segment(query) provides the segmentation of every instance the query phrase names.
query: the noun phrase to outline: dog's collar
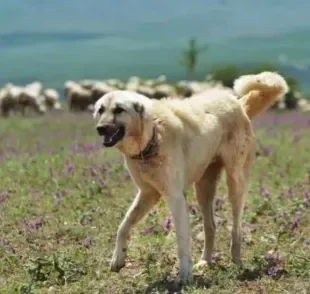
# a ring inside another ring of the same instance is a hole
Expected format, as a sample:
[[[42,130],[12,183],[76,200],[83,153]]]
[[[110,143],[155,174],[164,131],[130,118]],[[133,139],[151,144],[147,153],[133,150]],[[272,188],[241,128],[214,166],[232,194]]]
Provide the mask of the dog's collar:
[[[155,126],[153,129],[153,132],[152,137],[149,141],[144,149],[139,154],[131,156],[132,159],[139,160],[146,160],[157,155],[158,153],[158,144],[156,136],[157,135],[156,128]]]

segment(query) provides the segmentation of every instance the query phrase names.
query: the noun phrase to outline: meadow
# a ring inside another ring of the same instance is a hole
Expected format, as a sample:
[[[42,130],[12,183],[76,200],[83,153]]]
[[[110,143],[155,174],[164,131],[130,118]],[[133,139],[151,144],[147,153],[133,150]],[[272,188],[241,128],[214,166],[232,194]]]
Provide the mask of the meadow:
[[[253,169],[251,186],[243,223],[243,249],[244,269],[238,269],[231,263],[229,250],[231,221],[231,212],[223,177],[216,199],[216,212],[217,234],[213,269],[206,268],[194,271],[194,283],[180,290],[175,288],[173,281],[177,274],[177,259],[174,226],[163,201],[141,222],[132,235],[126,267],[118,273],[109,273],[109,264],[114,245],[116,230],[135,194],[135,188],[123,166],[122,156],[117,151],[103,149],[97,136],[91,114],[49,114],[43,117],[25,118],[17,117],[0,120],[0,293],[6,294],[63,293],[67,294],[98,293],[110,294],[127,293],[190,293],[310,293],[310,131],[310,114],[295,112],[278,113],[269,112],[254,121],[257,137],[257,158]],[[192,231],[194,261],[198,262],[203,246],[201,214],[190,188],[187,192]]]

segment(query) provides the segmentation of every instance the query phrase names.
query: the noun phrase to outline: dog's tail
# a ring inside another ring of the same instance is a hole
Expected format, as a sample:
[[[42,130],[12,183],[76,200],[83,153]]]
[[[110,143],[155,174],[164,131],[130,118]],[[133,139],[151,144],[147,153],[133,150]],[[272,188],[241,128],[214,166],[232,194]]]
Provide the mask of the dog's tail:
[[[240,98],[239,100],[250,119],[258,115],[263,112],[271,106],[278,100],[284,96],[289,90],[289,88],[285,80],[282,76],[277,73],[273,72],[263,72],[256,75],[244,75],[235,80],[234,85],[234,90]]]

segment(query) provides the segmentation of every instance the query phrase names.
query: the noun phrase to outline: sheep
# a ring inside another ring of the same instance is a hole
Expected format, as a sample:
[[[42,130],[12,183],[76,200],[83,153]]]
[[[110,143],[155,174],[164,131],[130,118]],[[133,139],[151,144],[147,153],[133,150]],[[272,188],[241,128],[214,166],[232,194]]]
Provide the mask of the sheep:
[[[132,77],[128,79],[126,86],[125,85],[126,90],[133,91],[137,91],[138,88],[141,84],[141,80],[137,77]]]
[[[27,109],[33,110],[38,114],[45,114],[46,112],[45,98],[41,95],[41,92],[43,88],[42,84],[39,82],[33,82],[33,83],[26,85],[19,94],[18,99],[17,98],[19,111],[24,115],[26,114]]]
[[[84,88],[80,85],[74,82],[70,81],[69,81],[65,83],[65,92],[68,102],[68,106],[70,111],[85,111],[89,105],[93,103],[92,95],[92,91]]]
[[[175,89],[172,85],[166,84],[160,84],[162,85],[157,85],[154,89],[154,93],[153,97],[156,99],[160,99],[166,97],[173,97],[177,96],[176,90]]]
[[[141,94],[150,98],[153,98],[155,93],[155,90],[148,86],[144,85],[141,85],[137,87],[136,90],[137,93]]]
[[[117,79],[109,79],[105,81],[107,85],[108,85],[115,88],[120,90],[124,90],[125,89],[125,85],[124,82],[121,81]]]
[[[22,93],[23,88],[18,86],[16,86],[10,83],[7,83],[1,91],[0,98],[0,107],[2,116],[6,117],[9,116],[12,111],[18,111],[18,101],[21,91]]]
[[[35,81],[31,83],[27,85],[26,85],[24,89],[29,93],[31,92],[33,95],[38,97],[41,93],[43,89],[43,87],[42,83],[38,81]]]
[[[1,89],[0,92],[0,107],[1,115],[5,117],[9,116],[10,113],[12,109],[14,109],[15,104],[13,99],[9,92],[8,88],[4,87],[6,88]]]
[[[91,90],[92,92],[92,99],[94,104],[99,98],[100,98],[107,93],[117,89],[113,86],[106,84],[108,83],[102,82],[96,82],[93,86]]]
[[[59,102],[60,96],[59,98],[59,93],[54,89],[45,89],[43,92],[43,98],[44,96],[46,106],[48,110],[56,109],[57,110],[61,109],[61,105]]]
[[[176,84],[176,87],[179,95],[183,96],[184,97],[189,97],[193,95],[193,92],[187,81],[182,81],[184,80],[180,81]]]
[[[69,80],[65,82],[64,85],[64,96],[67,97],[68,97],[69,90],[75,85],[77,85],[79,84],[71,80]]]

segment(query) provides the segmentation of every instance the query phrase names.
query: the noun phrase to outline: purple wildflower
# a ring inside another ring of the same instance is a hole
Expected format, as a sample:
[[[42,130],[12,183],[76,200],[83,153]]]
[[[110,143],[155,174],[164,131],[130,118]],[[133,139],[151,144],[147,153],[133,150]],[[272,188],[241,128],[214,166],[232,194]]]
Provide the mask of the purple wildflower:
[[[261,149],[262,155],[267,157],[271,155],[273,152],[270,146],[266,145],[263,145]]]
[[[291,199],[293,196],[293,190],[294,189],[290,188],[288,190],[288,195]]]
[[[301,221],[301,215],[297,215],[292,223],[291,228],[292,231],[296,230],[298,228]]]
[[[310,208],[310,191],[305,191],[304,194],[304,206],[308,208]]]
[[[172,226],[172,222],[171,218],[166,218],[168,219],[165,219],[163,226],[166,230],[170,230]]]
[[[222,197],[216,197],[215,202],[215,211],[220,211],[223,207],[224,202],[224,198]]]
[[[266,274],[271,277],[275,278],[279,278],[284,272],[286,272],[283,268],[275,266],[273,266],[267,269],[267,273]]]
[[[279,277],[287,272],[285,269],[285,262],[281,257],[280,259],[279,253],[278,253],[274,251],[271,251],[264,255],[264,259],[267,264],[265,270],[265,274],[273,278],[279,278]]]
[[[152,232],[152,228],[150,227],[148,227],[144,229],[141,233],[143,235],[147,235],[151,233]]]
[[[309,246],[310,248],[310,239],[309,239],[305,241],[304,244],[305,246]]]
[[[89,249],[90,248],[94,247],[94,242],[92,238],[93,237],[88,236],[84,241],[84,243],[85,247]]]
[[[2,240],[0,240],[0,247],[4,248],[5,251],[6,249],[6,251],[11,253],[15,253],[15,249],[7,242]]]
[[[269,264],[267,265],[273,266],[277,266],[282,265],[282,267],[285,263],[286,262],[282,259],[277,251],[272,251],[272,250],[268,252],[264,255],[264,260]]]
[[[66,169],[66,174],[68,175],[73,174],[74,170],[74,167],[72,166],[68,166]]]
[[[6,192],[4,192],[0,194],[0,203],[2,203],[9,199],[10,197],[8,193]]]
[[[197,208],[192,205],[189,205],[189,210],[190,214],[195,215],[197,214]]]
[[[43,226],[45,222],[43,218],[37,218],[39,219],[31,220],[24,220],[24,225],[25,223],[26,230],[32,230],[36,229],[37,230]]]
[[[264,186],[260,186],[259,189],[260,194],[264,197],[267,198],[271,197],[270,196],[270,193],[268,189],[263,187]]]

